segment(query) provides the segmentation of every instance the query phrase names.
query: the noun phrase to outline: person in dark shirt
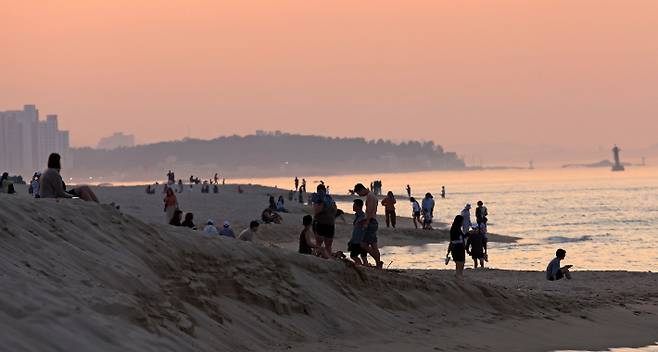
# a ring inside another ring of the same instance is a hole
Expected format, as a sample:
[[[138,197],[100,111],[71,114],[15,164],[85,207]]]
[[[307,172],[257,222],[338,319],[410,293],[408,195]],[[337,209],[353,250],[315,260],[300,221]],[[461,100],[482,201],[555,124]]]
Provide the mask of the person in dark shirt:
[[[465,262],[465,248],[463,240],[462,224],[464,219],[461,215],[457,215],[454,220],[451,227],[450,232],[450,242],[448,248],[447,257],[452,253],[452,258],[456,265],[456,275],[457,279],[463,279],[463,273]],[[446,264],[449,262],[446,260]]]
[[[182,223],[181,226],[190,228],[194,229],[195,227],[195,223],[194,225],[193,220],[194,216],[193,213],[188,212],[188,213],[185,214],[185,219]]]
[[[474,264],[474,268],[477,269],[478,267],[478,261],[483,269],[484,267],[486,243],[484,240],[484,237],[479,228],[480,227],[475,226],[468,233],[466,244],[466,252],[472,257]]]
[[[305,215],[302,220],[303,226],[304,228],[300,234],[299,241],[299,253],[302,254],[312,255],[314,250],[317,247],[314,243],[314,236],[312,228],[313,218],[311,215]]]
[[[560,263],[566,256],[566,251],[562,249],[558,249],[556,252],[556,256],[549,264],[546,270],[546,276],[547,280],[552,281],[560,280],[563,278],[571,279],[571,275],[569,271],[572,266],[568,265],[560,268]]]
[[[182,226],[182,225],[181,221],[183,212],[179,210],[175,210],[174,214],[169,224],[173,226]]]

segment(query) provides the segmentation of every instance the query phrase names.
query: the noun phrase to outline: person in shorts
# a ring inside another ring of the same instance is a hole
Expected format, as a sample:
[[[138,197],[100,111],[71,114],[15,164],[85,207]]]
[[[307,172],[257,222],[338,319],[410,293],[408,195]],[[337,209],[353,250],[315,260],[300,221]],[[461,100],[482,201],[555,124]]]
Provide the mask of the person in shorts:
[[[326,193],[325,185],[321,184],[317,186],[317,192],[313,195],[312,200],[314,216],[313,229],[316,236],[316,243],[318,251],[323,258],[328,258],[332,257],[332,246],[335,233],[335,221],[337,210],[336,204],[330,196]]]
[[[365,232],[363,226],[366,216],[363,208],[364,202],[360,199],[355,199],[353,202],[353,211],[355,212],[353,226],[352,237],[348,244],[348,250],[350,253],[350,257],[357,265],[368,265],[367,258],[367,252],[361,245]]]
[[[378,202],[377,197],[361,183],[355,185],[354,190],[360,197],[366,197],[365,206],[366,204],[366,212],[365,210],[366,217],[362,226],[365,231],[363,240],[361,244],[364,250],[365,250],[374,258],[377,268],[381,269],[383,266],[377,244],[377,237],[378,223],[376,218]]]

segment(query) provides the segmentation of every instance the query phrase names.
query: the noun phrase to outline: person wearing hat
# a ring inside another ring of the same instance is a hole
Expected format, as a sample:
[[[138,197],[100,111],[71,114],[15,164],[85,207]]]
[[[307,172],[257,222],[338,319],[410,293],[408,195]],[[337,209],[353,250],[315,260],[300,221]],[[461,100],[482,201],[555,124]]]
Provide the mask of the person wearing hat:
[[[235,238],[235,235],[233,231],[230,227],[230,223],[227,219],[226,221],[224,221],[222,230],[219,233],[219,235],[228,237]]]
[[[214,236],[219,235],[217,228],[214,226],[214,222],[212,219],[208,219],[207,224],[202,232],[206,235],[210,236]]]
[[[470,203],[467,203],[462,211],[460,215],[464,218],[464,221],[462,226],[462,230],[464,234],[464,235],[468,234],[469,230],[470,229],[472,224],[470,215],[470,211],[472,207]]]

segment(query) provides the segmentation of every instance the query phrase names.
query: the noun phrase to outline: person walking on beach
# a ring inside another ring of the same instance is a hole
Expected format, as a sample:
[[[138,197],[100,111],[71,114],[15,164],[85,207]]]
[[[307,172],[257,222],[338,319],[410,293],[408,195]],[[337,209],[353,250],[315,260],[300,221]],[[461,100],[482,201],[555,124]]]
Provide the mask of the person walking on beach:
[[[409,184],[407,184],[406,189],[408,196],[409,197],[411,197],[411,188]]]
[[[228,237],[233,238],[235,238],[235,235],[233,231],[230,227],[230,222],[228,221],[224,221],[222,230],[219,233],[219,235]]]
[[[335,233],[335,220],[337,209],[337,207],[333,199],[326,192],[326,188],[322,183],[317,186],[317,193],[313,195],[312,200],[314,216],[314,232],[316,236],[316,245],[323,258],[330,258],[332,255],[332,246]]]
[[[454,220],[451,227],[450,232],[450,241],[447,253],[447,258],[452,253],[452,259],[455,263],[456,267],[456,275],[457,279],[463,279],[463,273],[465,262],[465,248],[463,240],[462,226],[464,218],[460,215],[457,215]],[[446,264],[448,263],[448,259],[446,259]]]
[[[363,248],[372,256],[375,261],[377,268],[383,268],[383,264],[377,244],[377,237],[378,223],[376,218],[378,202],[377,197],[362,184],[359,183],[355,185],[354,190],[360,197],[366,197],[365,206],[366,204],[366,218],[363,225],[365,231],[362,243]]]
[[[442,199],[445,199],[446,197],[446,193],[445,186],[442,186],[441,195]]]
[[[412,218],[415,228],[418,229],[418,224],[422,225],[421,216],[421,207],[417,200],[413,197],[410,197],[410,201],[412,208]]]
[[[481,268],[484,268],[484,262],[486,258],[486,243],[483,235],[480,230],[476,224],[468,234],[466,242],[466,252],[470,255],[473,260],[475,269],[479,268],[478,267],[478,261]]]
[[[546,276],[547,280],[552,281],[556,281],[565,278],[569,280],[572,278],[569,271],[572,267],[572,265],[567,265],[563,267],[560,267],[561,263],[561,260],[564,260],[566,256],[566,251],[563,249],[558,249],[556,252],[556,256],[549,264],[546,270]]]
[[[253,241],[255,235],[258,229],[259,225],[258,221],[254,221],[256,220],[250,222],[249,228],[242,231],[238,237],[239,240],[246,241],[250,242]]]
[[[423,226],[423,229],[428,230],[432,230],[431,223],[432,225],[433,214],[435,203],[432,194],[428,192],[425,197],[422,201]]]
[[[299,239],[299,245],[298,252],[301,254],[312,255],[313,251],[316,247],[313,240],[313,232],[312,228],[313,220],[312,216],[308,215],[305,215],[302,220],[303,229],[300,234]]]
[[[485,207],[482,201],[478,201],[476,211],[476,220],[478,225],[485,223],[485,225],[488,220],[487,217],[488,216],[488,212],[487,207]]]
[[[467,203],[462,211],[460,215],[464,218],[464,220],[462,228],[464,235],[468,234],[472,225],[470,211],[472,207],[470,203]]]
[[[299,187],[299,181],[298,177],[295,177],[294,181],[295,191],[297,191]]]
[[[163,198],[164,204],[164,208],[166,223],[170,223],[175,213],[178,208],[178,204],[176,196],[171,188],[167,187],[166,190],[166,195],[164,199]]]
[[[392,191],[389,191],[386,197],[382,200],[381,204],[385,207],[385,214],[386,224],[387,228],[391,226],[391,224],[394,229],[396,226],[396,215],[395,208],[396,200]]]

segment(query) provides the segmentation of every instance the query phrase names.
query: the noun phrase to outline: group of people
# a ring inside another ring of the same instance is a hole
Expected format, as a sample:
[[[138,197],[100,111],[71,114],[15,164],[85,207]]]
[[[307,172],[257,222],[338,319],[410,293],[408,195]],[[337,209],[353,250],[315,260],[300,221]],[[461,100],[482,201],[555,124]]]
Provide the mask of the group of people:
[[[333,242],[335,235],[335,220],[343,215],[338,209],[335,202],[328,193],[324,184],[319,184],[312,198],[313,216],[306,216],[302,219],[303,229],[299,237],[299,252],[303,254],[316,255],[323,258],[342,257],[342,251],[333,252]],[[377,237],[378,223],[376,218],[378,203],[377,197],[361,183],[355,185],[354,192],[360,197],[365,197],[366,201],[355,199],[353,205],[355,216],[351,238],[347,245],[350,257],[356,263],[362,265],[369,265],[367,258],[368,254],[372,257],[377,268],[382,268],[383,264],[377,244]],[[365,204],[365,212],[363,208]]]

